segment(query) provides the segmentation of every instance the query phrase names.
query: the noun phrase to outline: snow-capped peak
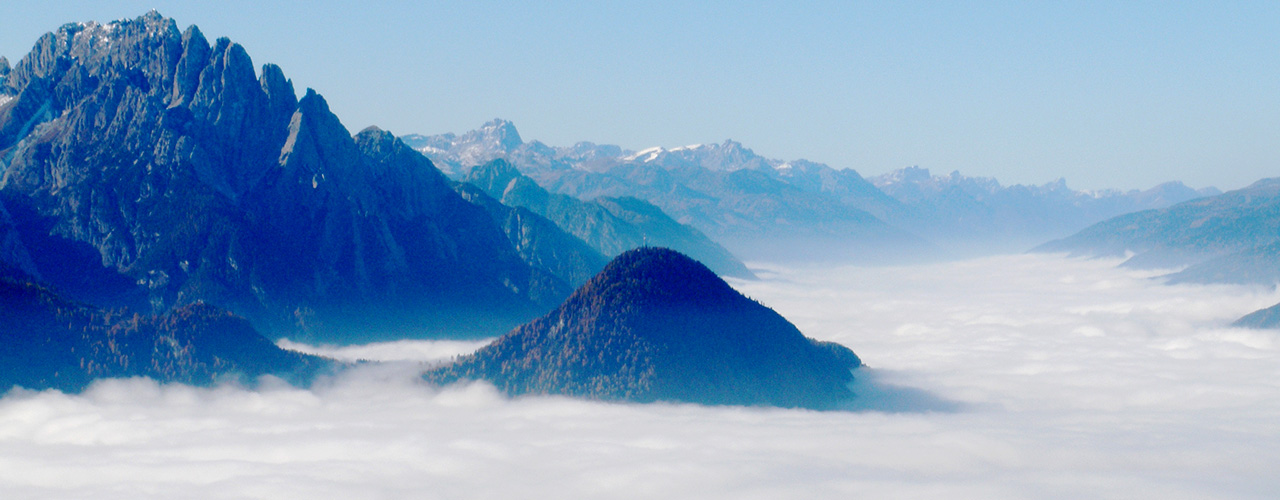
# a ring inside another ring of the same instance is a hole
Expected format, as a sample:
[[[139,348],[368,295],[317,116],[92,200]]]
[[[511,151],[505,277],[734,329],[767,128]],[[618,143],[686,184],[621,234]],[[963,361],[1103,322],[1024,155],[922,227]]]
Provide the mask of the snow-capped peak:
[[[670,150],[671,152],[686,151],[690,151],[699,149],[704,147],[706,145],[698,143],[700,144],[693,144],[674,148]]]
[[[633,161],[650,162],[655,160],[663,153],[668,151],[659,146],[645,149],[626,156],[622,157],[622,161]]]

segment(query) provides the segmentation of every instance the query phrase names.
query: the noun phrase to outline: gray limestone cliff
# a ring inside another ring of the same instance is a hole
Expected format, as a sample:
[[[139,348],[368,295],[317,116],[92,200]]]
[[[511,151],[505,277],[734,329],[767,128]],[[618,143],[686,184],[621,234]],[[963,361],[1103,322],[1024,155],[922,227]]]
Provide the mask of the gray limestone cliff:
[[[258,74],[244,48],[222,37],[211,44],[194,25],[180,33],[174,21],[152,12],[138,18],[104,24],[74,22],[42,37],[30,53],[11,69],[0,88],[0,192],[31,252],[68,252],[66,260],[101,268],[139,286],[153,311],[204,300],[246,316],[273,334],[340,342],[404,336],[485,335],[504,330],[548,308],[572,291],[568,283],[526,264],[487,213],[461,198],[429,161],[388,133],[371,128],[353,138],[320,95],[309,89],[300,100],[279,67],[267,63]]]

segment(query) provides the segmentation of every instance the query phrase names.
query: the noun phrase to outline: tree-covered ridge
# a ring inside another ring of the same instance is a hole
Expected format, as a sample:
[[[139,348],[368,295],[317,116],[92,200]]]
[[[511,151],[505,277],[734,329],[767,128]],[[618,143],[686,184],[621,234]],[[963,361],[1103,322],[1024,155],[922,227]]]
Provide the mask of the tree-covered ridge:
[[[702,264],[669,249],[646,247],[623,253],[554,311],[515,330],[473,354],[425,375],[431,382],[446,383],[462,379],[485,379],[509,394],[563,394],[608,400],[639,401],[682,401],[709,404],[763,405],[790,407],[829,408],[852,396],[846,386],[860,362],[848,348],[807,338],[790,323],[770,309],[738,293]]]
[[[281,349],[255,331],[245,319],[204,303],[189,304],[160,315],[139,314],[125,309],[101,309],[60,297],[49,289],[27,280],[0,276],[0,392],[15,386],[33,389],[81,390],[96,378],[143,376],[166,382],[206,385],[227,381],[251,383],[261,375],[273,375],[294,383],[304,383],[335,365],[329,360]]]

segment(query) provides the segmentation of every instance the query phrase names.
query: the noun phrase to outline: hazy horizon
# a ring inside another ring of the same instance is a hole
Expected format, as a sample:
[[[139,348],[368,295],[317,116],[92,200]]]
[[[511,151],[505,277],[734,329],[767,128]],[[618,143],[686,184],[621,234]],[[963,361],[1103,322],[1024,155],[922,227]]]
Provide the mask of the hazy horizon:
[[[1118,259],[998,253],[1128,211],[1167,206],[1193,196],[1184,189],[1115,197],[1015,188],[987,198],[952,186],[937,194],[906,181],[889,197],[847,175],[705,171],[672,162],[668,171],[627,165],[607,173],[546,169],[564,178],[532,181],[500,163],[470,178],[485,188],[447,182],[386,133],[347,138],[315,100],[295,107],[275,78],[254,83],[234,56],[210,58],[200,45],[153,53],[98,30],[76,39],[130,67],[66,64],[79,53],[53,50],[54,77],[31,79],[19,101],[1,94],[6,196],[0,206],[0,265],[11,293],[9,366],[16,383],[86,389],[77,393],[16,389],[0,394],[0,497],[105,499],[694,498],[1271,499],[1280,486],[1280,332],[1231,327],[1237,318],[1280,302],[1275,186],[1128,217],[1070,250],[1138,253],[1137,262],[1192,266],[1182,277],[1261,282],[1268,286],[1165,284],[1165,270],[1135,270]],[[1073,190],[1146,189],[1170,181],[1231,191],[1280,174],[1280,3],[736,2],[374,3],[134,0],[108,2],[15,0],[0,6],[0,54],[16,65],[41,35],[69,22],[133,19],[150,10],[243,45],[256,66],[278,64],[299,96],[314,88],[350,133],[375,125],[396,135],[466,133],[497,117],[516,123],[523,139],[562,147],[584,140],[633,150],[735,140],[764,158],[820,162],[871,177],[911,166],[1029,186],[1064,179]],[[494,356],[486,367],[552,367],[527,377],[535,388],[608,388],[629,399],[659,376],[730,380],[715,389],[799,393],[817,385],[842,411],[599,401],[549,396],[506,397],[486,381],[433,387],[421,373],[486,345],[486,336],[554,306],[627,247],[670,245],[718,270],[734,289],[776,311],[810,338],[847,345],[862,361],[846,394],[839,385],[854,360],[836,346],[808,343],[764,311],[739,312],[736,294],[661,306],[719,283],[681,258],[622,260],[577,296],[544,336]],[[274,377],[202,387],[101,374],[143,373],[167,380],[238,381],[249,372],[309,377],[325,363],[275,347],[361,362],[298,388]],[[253,329],[346,341],[447,333],[455,338],[327,346],[260,338]],[[735,326],[700,340],[728,310],[769,328],[758,336]],[[577,204],[534,183],[599,201]]]
[[[300,91],[311,86],[323,95],[352,132],[374,124],[398,134],[464,132],[498,116],[518,123],[526,139],[564,146],[580,141],[615,144],[635,150],[737,140],[764,156],[785,160],[808,159],[872,176],[909,166],[995,178],[1006,184],[1041,184],[1063,177],[1076,189],[1143,189],[1171,180],[1229,190],[1275,175],[1280,136],[1280,55],[1262,48],[1280,45],[1280,5],[1265,3],[1018,4],[1001,2],[884,4],[833,2],[797,6],[787,3],[554,3],[535,6],[486,1],[458,5],[377,3],[354,7],[338,2],[229,2],[214,5],[166,0],[52,3],[23,0],[6,3],[0,21],[0,53],[16,65],[40,35],[68,22],[134,18],[153,8],[176,20],[180,29],[197,24],[210,39],[225,36],[245,46],[257,65],[278,63]]]

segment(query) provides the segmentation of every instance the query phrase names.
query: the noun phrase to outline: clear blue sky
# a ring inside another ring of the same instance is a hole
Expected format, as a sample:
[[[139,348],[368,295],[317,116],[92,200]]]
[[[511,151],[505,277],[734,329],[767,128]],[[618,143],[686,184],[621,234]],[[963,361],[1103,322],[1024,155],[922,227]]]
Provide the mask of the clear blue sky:
[[[1230,189],[1280,173],[1280,2],[684,2],[416,2],[256,1],[182,2],[162,0],[105,2],[6,0],[0,7],[0,53],[16,63],[39,36],[65,22],[135,17],[154,7],[184,27],[196,23],[210,39],[225,35],[245,46],[257,64],[277,62],[298,88],[315,87],[353,132],[374,123],[397,134],[463,132],[497,116],[514,121],[524,138],[561,146],[584,140],[633,148],[738,140],[762,155],[783,159],[805,158],[871,175],[910,165],[998,178],[1003,183],[1042,183],[1064,176],[1074,188],[1145,188],[1169,179]]]

